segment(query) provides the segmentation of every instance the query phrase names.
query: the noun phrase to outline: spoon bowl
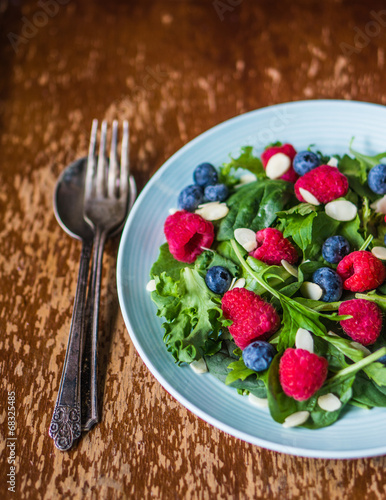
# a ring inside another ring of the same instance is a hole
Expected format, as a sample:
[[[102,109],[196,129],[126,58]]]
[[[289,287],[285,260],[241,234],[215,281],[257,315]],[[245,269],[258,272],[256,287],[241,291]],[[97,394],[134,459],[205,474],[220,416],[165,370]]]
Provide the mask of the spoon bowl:
[[[84,195],[85,176],[87,164],[87,158],[81,158],[70,164],[61,174],[57,182],[54,194],[54,214],[59,224],[63,229],[67,233],[74,238],[85,241],[92,241],[94,236],[93,230],[83,217]]]

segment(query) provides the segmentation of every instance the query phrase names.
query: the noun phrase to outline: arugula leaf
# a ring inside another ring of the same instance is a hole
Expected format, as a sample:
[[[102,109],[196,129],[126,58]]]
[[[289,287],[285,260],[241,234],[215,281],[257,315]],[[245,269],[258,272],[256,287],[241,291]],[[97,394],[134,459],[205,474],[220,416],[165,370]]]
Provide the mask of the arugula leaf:
[[[237,158],[231,158],[231,161],[222,165],[219,170],[219,182],[232,186],[238,183],[239,179],[231,174],[233,170],[244,169],[249,171],[254,174],[258,178],[266,178],[265,170],[260,159],[252,154],[253,148],[252,146],[245,146],[241,148],[241,155]]]
[[[181,272],[179,281],[175,282],[165,273],[155,277],[156,291],[152,293],[152,298],[158,308],[157,314],[164,316],[167,321],[163,325],[165,330],[164,341],[177,363],[190,362],[200,358],[205,354],[212,354],[218,351],[222,345],[219,336],[221,327],[229,326],[231,322],[223,317],[220,305],[220,297],[209,290],[204,280],[196,270],[186,267]]]
[[[241,187],[232,195],[228,198],[227,203],[229,211],[225,218],[220,222],[217,237],[218,242],[232,239],[234,235],[234,230],[238,228],[249,228],[255,231],[271,226],[277,217],[277,212],[283,209],[293,195],[293,185],[287,181],[264,179],[246,185]]]
[[[373,201],[378,197],[373,191],[371,191],[367,184],[367,168],[356,159],[354,159],[347,155],[344,155],[341,159],[339,163],[339,170],[347,177],[350,187],[355,193],[361,197],[365,197]]]
[[[369,301],[374,302],[384,311],[386,311],[386,296],[380,295],[375,292],[377,291],[371,291],[366,294],[362,293],[357,293],[355,294],[355,298],[368,300]]]
[[[300,327],[308,330],[317,335],[324,336],[326,332],[326,328],[320,319],[325,318],[334,321],[339,321],[346,318],[335,314],[326,314],[315,311],[308,307],[281,293],[267,282],[266,277],[273,274],[275,266],[271,266],[259,272],[254,271],[251,267],[248,261],[244,260],[243,255],[239,252],[235,241],[233,239],[231,243],[238,258],[243,268],[256,282],[273,296],[280,301],[283,311],[283,326],[280,331],[278,349],[281,350],[294,345],[296,332]]]
[[[365,155],[356,151],[352,148],[352,144],[354,140],[354,136],[350,141],[349,150],[352,155],[353,155],[360,164],[362,169],[366,171],[370,170],[373,167],[380,163],[383,158],[386,158],[386,152],[382,152],[373,156]]]
[[[372,364],[381,365],[381,363],[376,363],[377,360],[384,355],[386,355],[386,346],[377,351],[367,356],[366,356],[336,373],[336,374],[325,383],[325,387],[329,388],[347,378],[349,378],[361,370],[363,370],[371,377],[367,370]]]
[[[318,208],[308,204],[300,204],[287,211],[279,212],[277,215],[280,220],[282,229],[284,229],[284,237],[291,236],[293,240],[303,253],[303,258],[308,260],[321,259],[321,246],[328,237],[335,234],[340,224],[339,222],[331,218],[323,211],[318,210]],[[303,208],[301,205],[305,205]]]
[[[358,214],[352,221],[341,222],[337,230],[337,234],[338,234],[346,238],[349,242],[352,249],[358,249],[364,244],[364,239],[361,233],[361,220]]]

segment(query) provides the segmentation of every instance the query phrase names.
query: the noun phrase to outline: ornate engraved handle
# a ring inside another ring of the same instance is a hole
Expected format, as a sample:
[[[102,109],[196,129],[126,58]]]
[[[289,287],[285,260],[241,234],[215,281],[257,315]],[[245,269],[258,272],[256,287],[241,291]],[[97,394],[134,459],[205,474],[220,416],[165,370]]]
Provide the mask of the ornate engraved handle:
[[[81,366],[84,335],[84,315],[86,299],[86,294],[90,259],[92,247],[92,242],[83,242],[78,279],[78,280],[68,344],[59,390],[55,407],[49,430],[50,437],[54,439],[55,446],[62,451],[70,449],[74,443],[81,435],[81,414],[80,410],[81,392]]]

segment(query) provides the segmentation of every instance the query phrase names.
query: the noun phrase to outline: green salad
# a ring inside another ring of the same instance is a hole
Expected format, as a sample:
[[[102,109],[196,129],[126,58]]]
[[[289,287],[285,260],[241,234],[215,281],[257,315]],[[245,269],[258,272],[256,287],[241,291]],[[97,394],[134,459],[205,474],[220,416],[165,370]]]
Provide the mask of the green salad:
[[[351,406],[367,409],[386,406],[386,337],[383,313],[386,309],[385,235],[386,191],[386,153],[368,156],[355,151],[350,144],[346,155],[327,155],[310,147],[305,151],[296,152],[292,145],[277,143],[269,145],[259,157],[250,145],[241,148],[240,154],[223,165],[192,169],[194,183],[183,190],[177,199],[170,199],[170,207],[180,205],[165,218],[166,242],[161,245],[158,258],[151,268],[148,287],[158,315],[163,318],[164,342],[172,360],[180,365],[188,363],[198,372],[206,371],[260,407],[266,406],[275,421],[288,427],[299,426],[315,429],[331,425]],[[249,313],[246,300],[256,308]]]

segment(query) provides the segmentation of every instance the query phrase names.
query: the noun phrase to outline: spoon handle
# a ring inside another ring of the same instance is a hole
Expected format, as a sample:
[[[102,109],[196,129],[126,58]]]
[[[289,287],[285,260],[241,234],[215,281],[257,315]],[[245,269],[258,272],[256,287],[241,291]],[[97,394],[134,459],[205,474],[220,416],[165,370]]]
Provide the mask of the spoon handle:
[[[84,333],[84,322],[87,285],[89,268],[92,246],[92,242],[83,242],[82,248],[76,293],[67,349],[56,403],[49,430],[50,437],[54,439],[55,446],[61,451],[65,451],[71,448],[76,439],[80,438],[81,428],[80,398],[81,394],[80,387],[81,382],[80,375],[83,344]]]
[[[98,331],[99,309],[103,253],[107,233],[96,226],[94,241],[91,281],[88,299],[88,309],[87,316],[91,321],[87,326],[86,331],[85,348],[82,365],[82,431],[88,431],[99,421],[98,400]]]

